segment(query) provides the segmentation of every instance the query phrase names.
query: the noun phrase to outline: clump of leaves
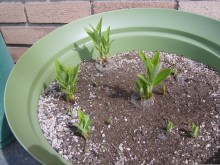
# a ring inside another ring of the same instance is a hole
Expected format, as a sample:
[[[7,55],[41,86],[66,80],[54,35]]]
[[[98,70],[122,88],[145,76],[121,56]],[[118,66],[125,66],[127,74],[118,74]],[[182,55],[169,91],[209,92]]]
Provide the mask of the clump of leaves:
[[[199,130],[199,126],[195,124],[192,124],[192,126],[191,130],[190,135],[195,138],[198,137]]]
[[[74,96],[76,91],[76,87],[78,76],[78,71],[79,65],[77,65],[73,67],[66,67],[62,64],[56,59],[55,62],[56,76],[56,80],[60,86],[62,91],[66,94],[66,98],[68,102],[69,101],[73,103],[75,103],[75,96]]]
[[[86,139],[88,139],[88,137],[91,131],[91,125],[92,121],[89,116],[90,115],[87,115],[79,108],[77,112],[78,120],[79,118],[79,123],[75,123],[74,125],[77,129],[80,134],[81,135]]]
[[[139,52],[139,55],[143,62],[145,66],[146,72],[148,74],[139,74],[137,75],[138,79],[136,82],[136,87],[140,95],[141,99],[150,99],[153,95],[153,88],[157,86],[159,84],[169,76],[171,72],[171,70],[170,68],[164,69],[161,71],[160,71],[162,66],[162,62],[159,61],[159,52],[157,52],[153,55],[152,59],[145,57],[147,56],[143,53],[145,52]]]
[[[98,23],[94,29],[94,27],[90,25],[92,29],[85,28],[85,30],[90,37],[93,42],[95,46],[95,47],[99,53],[99,61],[102,66],[103,64],[108,62],[108,57],[110,48],[112,41],[112,39],[110,42],[110,25],[105,32],[102,32],[102,17]]]
[[[172,132],[172,131],[175,127],[174,123],[171,121],[169,121],[166,128],[167,132]]]

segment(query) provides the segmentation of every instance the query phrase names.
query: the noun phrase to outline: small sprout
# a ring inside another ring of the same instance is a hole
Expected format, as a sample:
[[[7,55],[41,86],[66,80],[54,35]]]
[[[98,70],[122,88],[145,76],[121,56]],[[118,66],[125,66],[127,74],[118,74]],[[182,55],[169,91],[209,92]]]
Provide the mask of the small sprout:
[[[98,50],[99,54],[99,60],[101,65],[103,65],[108,62],[108,58],[110,47],[112,43],[112,41],[110,41],[110,25],[105,32],[104,34],[102,31],[102,17],[96,26],[96,28],[90,25],[92,29],[92,30],[85,28],[85,30],[90,37],[93,42],[96,49]]]
[[[192,124],[192,129],[190,133],[191,136],[195,138],[198,137],[199,130],[199,126],[195,124]]]
[[[173,72],[172,70],[173,74],[174,75],[172,76],[177,77],[177,68],[173,68]]]
[[[72,116],[72,112],[73,114],[72,109],[70,106],[68,113],[69,116]]]
[[[92,84],[94,87],[98,87],[99,85],[99,84],[98,80],[94,80],[92,83]]]
[[[78,76],[78,71],[79,65],[77,65],[74,67],[66,67],[57,60],[55,60],[56,78],[56,80],[61,88],[61,89],[66,95],[66,97],[67,101],[71,101],[69,102],[75,103],[75,96],[74,96],[76,91],[76,87]]]
[[[100,146],[100,150],[101,152],[105,152],[106,148],[104,144],[101,144]]]
[[[70,107],[68,113],[68,115],[72,118],[74,118],[73,109],[74,108]]]
[[[171,121],[169,121],[166,128],[167,132],[172,132],[172,131],[175,127],[174,123]]]
[[[162,93],[165,97],[166,91],[166,87],[163,83],[162,88]]]
[[[83,111],[80,110],[80,107],[77,112],[77,115],[79,119],[79,123],[75,123],[74,125],[77,129],[80,134],[81,135],[86,139],[88,139],[89,134],[91,131],[91,125],[92,121],[89,116],[90,115],[86,115]]]
[[[107,121],[105,122],[109,125],[112,125],[113,124],[113,120],[112,117],[109,117]]]
[[[138,79],[136,82],[136,87],[140,95],[141,99],[150,99],[153,95],[153,88],[157,86],[158,85],[170,75],[171,71],[172,70],[168,68],[161,71],[160,71],[162,66],[162,62],[159,61],[159,52],[156,52],[152,58],[152,59],[146,57],[144,53],[143,52],[139,52],[139,55],[145,65],[145,70],[146,68],[147,75],[143,74],[138,74]]]

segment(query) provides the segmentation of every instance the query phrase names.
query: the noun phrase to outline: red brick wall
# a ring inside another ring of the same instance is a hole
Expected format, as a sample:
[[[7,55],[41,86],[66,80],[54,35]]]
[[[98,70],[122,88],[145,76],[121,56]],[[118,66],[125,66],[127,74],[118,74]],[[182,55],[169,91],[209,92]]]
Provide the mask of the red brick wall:
[[[119,9],[130,8],[138,8],[142,7],[147,8],[156,8],[179,9],[185,11],[194,12],[212,17],[216,19],[220,19],[220,0],[206,1],[180,0],[179,4],[177,0],[118,0],[111,1],[99,0],[84,0],[80,1],[76,0],[11,0],[9,1],[5,0],[1,0],[0,7],[0,30],[2,34],[12,56],[15,62],[16,62],[23,53],[34,43],[42,37],[56,28],[61,26],[72,21],[91,15],[102,12]],[[194,8],[191,7],[194,5]],[[214,11],[212,11],[214,7]]]

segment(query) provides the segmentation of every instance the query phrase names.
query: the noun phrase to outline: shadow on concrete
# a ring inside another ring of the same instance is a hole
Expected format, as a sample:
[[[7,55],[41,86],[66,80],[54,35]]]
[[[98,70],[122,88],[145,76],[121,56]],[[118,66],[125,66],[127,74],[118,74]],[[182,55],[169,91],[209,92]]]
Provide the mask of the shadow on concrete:
[[[58,155],[59,154],[55,155],[49,152],[40,146],[34,145],[35,146],[31,146],[28,150],[34,155],[39,155],[42,157],[38,158],[43,162],[45,162],[45,164],[52,165],[65,165],[63,161],[62,163],[62,161]]]
[[[0,150],[0,165],[40,165],[28,152],[24,150],[22,146],[16,141],[16,140],[7,147],[2,150]]]

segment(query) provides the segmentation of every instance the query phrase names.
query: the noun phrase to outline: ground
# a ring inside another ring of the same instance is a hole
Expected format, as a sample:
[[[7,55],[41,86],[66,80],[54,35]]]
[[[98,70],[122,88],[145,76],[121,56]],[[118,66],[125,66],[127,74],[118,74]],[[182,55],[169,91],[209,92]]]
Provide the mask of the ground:
[[[166,94],[162,96],[162,90],[160,85],[154,89],[154,104],[146,108],[138,106],[131,99],[136,93],[135,83],[138,73],[145,73],[144,67],[136,51],[128,53],[124,53],[110,59],[111,66],[109,70],[101,72],[96,68],[95,61],[85,61],[80,64],[80,70],[76,96],[76,103],[73,107],[66,101],[64,95],[55,81],[44,92],[40,97],[38,113],[39,121],[44,135],[53,148],[65,158],[74,164],[164,164],[190,164],[213,163],[220,163],[220,143],[219,139],[220,135],[220,110],[219,106],[220,100],[220,79],[219,74],[208,67],[179,56],[174,55],[161,52],[161,60],[163,63],[163,68],[177,69],[177,76],[171,75],[163,83],[166,87]],[[80,136],[73,125],[78,121],[76,113],[78,107],[81,107],[86,114],[89,114],[93,121],[91,134],[87,140]],[[197,138],[190,137],[191,127],[193,123],[199,125],[199,134]],[[173,122],[175,127],[170,134],[166,130],[166,126],[169,121]],[[106,124],[110,116],[112,119],[112,124]],[[69,115],[70,107],[73,111],[72,117]],[[152,52],[148,52],[147,55],[152,56]]]

